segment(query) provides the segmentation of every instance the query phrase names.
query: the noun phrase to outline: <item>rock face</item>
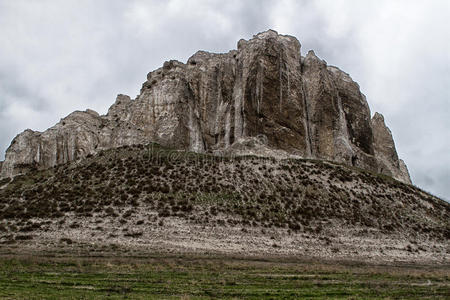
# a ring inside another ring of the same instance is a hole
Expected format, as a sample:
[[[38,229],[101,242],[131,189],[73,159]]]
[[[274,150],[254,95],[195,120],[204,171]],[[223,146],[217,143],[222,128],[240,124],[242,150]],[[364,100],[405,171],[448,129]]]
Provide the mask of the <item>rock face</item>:
[[[378,172],[389,175],[402,181],[407,183],[411,183],[410,177],[405,163],[400,159],[398,157],[391,132],[387,126],[385,125],[384,118],[381,114],[376,113],[371,120],[374,138],[374,149],[378,164]]]
[[[279,34],[271,30],[259,34],[248,40],[239,40],[237,49],[224,54],[216,54],[199,51],[190,58],[186,64],[176,61],[165,62],[163,67],[149,73],[137,98],[133,100],[120,94],[105,116],[101,116],[90,110],[83,112],[74,112],[44,132],[24,131],[15,138],[8,149],[1,171],[2,177],[15,175],[33,167],[44,168],[82,158],[97,151],[124,145],[156,142],[166,146],[200,152],[223,153],[244,153],[246,149],[251,152],[254,139],[261,142],[256,143],[263,154],[282,152],[291,155],[336,161],[392,176],[404,182],[411,182],[405,164],[398,159],[390,132],[384,124],[383,118],[377,113],[371,121],[368,104],[358,85],[347,74],[335,67],[329,66],[311,51],[303,58],[300,53],[301,46],[296,38]]]

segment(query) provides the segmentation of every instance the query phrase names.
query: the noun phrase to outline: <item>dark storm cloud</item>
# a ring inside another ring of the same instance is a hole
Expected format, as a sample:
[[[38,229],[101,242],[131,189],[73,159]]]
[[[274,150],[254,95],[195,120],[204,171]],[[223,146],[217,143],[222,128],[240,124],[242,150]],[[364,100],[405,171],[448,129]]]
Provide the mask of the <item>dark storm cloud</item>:
[[[165,60],[176,59],[184,62],[198,50],[224,52],[234,48],[240,38],[251,38],[253,34],[272,28],[281,33],[296,36],[301,42],[303,55],[310,49],[314,49],[317,55],[347,72],[359,83],[368,100],[371,110],[382,112],[393,133],[399,153],[408,165],[414,182],[423,189],[450,199],[449,113],[450,53],[448,20],[450,10],[449,1],[341,1],[337,0],[309,1],[184,1],[180,0],[164,1],[84,1],[48,1],[0,1],[0,148],[4,151],[14,136],[26,128],[44,130],[72,111],[92,108],[104,114],[118,92],[136,96],[148,72],[162,65]]]

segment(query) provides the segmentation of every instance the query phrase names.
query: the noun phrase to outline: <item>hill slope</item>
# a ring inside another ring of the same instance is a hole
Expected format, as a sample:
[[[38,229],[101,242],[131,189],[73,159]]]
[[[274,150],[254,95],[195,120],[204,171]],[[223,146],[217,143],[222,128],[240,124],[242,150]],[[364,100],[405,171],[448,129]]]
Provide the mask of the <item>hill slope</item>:
[[[449,260],[450,204],[409,185],[404,184],[389,177],[327,161],[254,157],[220,157],[173,150],[154,144],[146,146],[129,146],[103,151],[86,159],[45,170],[36,170],[0,182],[0,241],[2,251],[17,251],[12,249],[45,249],[49,251],[66,247],[86,251],[109,251],[122,247],[146,251],[176,249],[186,251],[216,251],[230,253],[277,253],[328,256],[363,256],[402,259]]]

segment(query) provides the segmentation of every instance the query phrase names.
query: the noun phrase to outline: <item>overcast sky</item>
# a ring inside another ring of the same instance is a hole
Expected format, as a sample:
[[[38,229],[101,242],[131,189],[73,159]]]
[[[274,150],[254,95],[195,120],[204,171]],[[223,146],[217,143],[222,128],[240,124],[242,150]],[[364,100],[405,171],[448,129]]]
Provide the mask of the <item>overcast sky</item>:
[[[367,97],[372,113],[381,112],[393,133],[399,155],[407,164],[414,183],[425,190],[449,200],[450,194],[450,0],[399,1],[366,0],[292,1],[189,1],[185,0],[163,1],[66,0],[62,1],[0,0],[0,159],[4,159],[4,152],[15,135],[27,128],[43,131],[73,111],[91,108],[104,115],[119,93],[136,96],[149,71],[161,66],[165,60],[176,59],[184,62],[198,50],[225,52],[235,48],[239,38],[251,38],[254,34],[271,28],[281,33],[296,36],[302,44],[302,54],[313,48],[319,57],[349,73]]]

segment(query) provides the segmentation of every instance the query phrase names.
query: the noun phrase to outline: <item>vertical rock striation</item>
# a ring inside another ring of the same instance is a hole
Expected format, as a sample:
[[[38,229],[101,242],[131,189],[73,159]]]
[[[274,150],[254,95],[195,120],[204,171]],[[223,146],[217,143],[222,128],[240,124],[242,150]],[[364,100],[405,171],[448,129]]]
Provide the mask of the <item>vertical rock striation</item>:
[[[278,151],[303,157],[332,160],[386,174],[405,182],[410,182],[406,166],[397,156],[391,134],[378,114],[371,120],[368,104],[358,85],[344,72],[335,67],[329,66],[310,50],[304,58],[300,53],[301,46],[296,38],[279,34],[272,30],[258,34],[248,41],[240,40],[236,49],[222,55],[200,51],[191,56],[186,64],[173,60],[164,63],[163,67],[149,73],[137,98],[133,100],[124,95],[119,95],[106,114],[101,116],[90,110],[83,112],[74,112],[44,132],[26,130],[14,139],[7,151],[5,161],[0,170],[1,177],[16,175],[30,168],[44,168],[79,159],[97,151],[125,145],[155,142],[178,149],[216,153],[227,151],[232,153],[236,149],[251,151],[256,143],[270,154]]]
[[[377,172],[386,174],[406,183],[411,183],[410,177],[406,165],[402,160],[398,158],[393,138],[391,132],[387,126],[385,125],[384,118],[380,113],[376,113],[371,120],[374,138],[374,146],[375,156],[377,159]]]

